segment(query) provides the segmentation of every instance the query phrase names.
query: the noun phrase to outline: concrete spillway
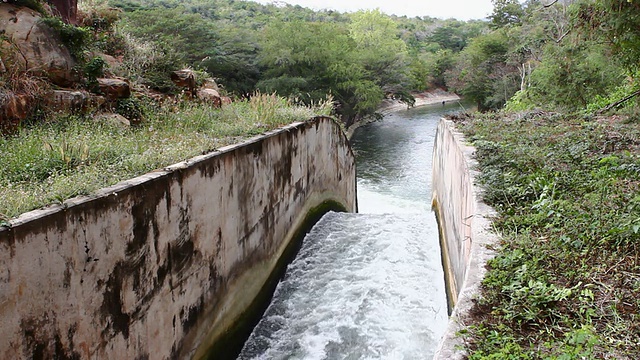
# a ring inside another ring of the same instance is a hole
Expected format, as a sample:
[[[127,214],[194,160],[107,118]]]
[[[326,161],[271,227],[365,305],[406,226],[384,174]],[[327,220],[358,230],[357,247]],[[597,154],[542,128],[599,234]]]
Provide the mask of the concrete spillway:
[[[328,204],[352,212],[356,206],[355,159],[344,134],[332,119],[318,118],[308,122],[295,124],[270,133],[104,189],[94,196],[71,199],[62,204],[24,214],[0,229],[0,334],[0,359],[54,358],[161,359],[199,357],[238,322],[267,281],[281,255],[303,225],[309,212]]]

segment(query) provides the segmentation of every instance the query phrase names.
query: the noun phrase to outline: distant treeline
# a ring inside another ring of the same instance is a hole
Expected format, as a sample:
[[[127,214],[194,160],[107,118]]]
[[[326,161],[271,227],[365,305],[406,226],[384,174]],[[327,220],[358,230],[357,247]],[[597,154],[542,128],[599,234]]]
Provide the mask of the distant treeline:
[[[320,101],[330,94],[337,103],[337,112],[348,125],[359,117],[373,114],[383,97],[394,97],[412,104],[411,92],[437,87],[446,88],[460,53],[473,38],[489,31],[489,23],[485,21],[442,20],[428,17],[403,17],[389,16],[375,10],[347,13],[326,10],[316,11],[298,6],[263,5],[248,1],[220,0],[145,0],[141,1],[111,0],[109,5],[123,10],[115,37],[132,37],[155,48],[153,64],[146,55],[138,61],[149,62],[141,76],[154,88],[167,91],[172,85],[162,73],[174,68],[179,64],[205,71],[216,77],[228,92],[240,97],[248,96],[257,90],[291,97],[307,104]]]
[[[517,110],[541,107],[559,110],[598,109],[636,92],[640,51],[640,4],[626,0],[540,1],[493,0],[495,12],[486,20],[463,21],[425,17],[388,16],[376,10],[345,13],[327,10],[316,11],[298,6],[263,5],[249,1],[219,0],[110,0],[109,5],[123,10],[113,42],[122,36],[139,41],[139,47],[147,52],[130,51],[128,56],[145,63],[139,76],[151,87],[167,91],[173,86],[162,73],[183,65],[207,72],[217,78],[228,92],[239,97],[246,97],[256,91],[277,93],[307,104],[322,101],[329,93],[337,103],[337,112],[348,125],[360,117],[372,115],[384,97],[393,97],[412,104],[411,93],[437,87],[456,92],[477,103],[479,110],[489,110],[507,107]],[[146,55],[150,45],[153,49],[153,56]]]

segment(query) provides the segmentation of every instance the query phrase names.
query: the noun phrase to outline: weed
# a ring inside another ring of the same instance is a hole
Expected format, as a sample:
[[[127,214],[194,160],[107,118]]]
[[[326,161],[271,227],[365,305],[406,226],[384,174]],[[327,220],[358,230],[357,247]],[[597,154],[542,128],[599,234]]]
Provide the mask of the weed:
[[[141,101],[133,97],[130,98],[118,99],[116,106],[116,113],[117,113],[132,121],[139,121],[143,120],[145,111]]]
[[[83,60],[85,55],[84,53],[87,49],[91,41],[92,35],[91,30],[88,28],[75,26],[71,24],[67,24],[57,17],[46,17],[41,19],[41,22],[58,32],[61,40],[67,47],[74,58],[79,61]]]
[[[107,63],[100,57],[95,57],[86,62],[84,66],[84,75],[87,83],[87,87],[95,91],[99,90],[97,79],[104,76],[104,70]]]
[[[25,126],[12,136],[0,137],[0,213],[10,219],[23,212],[55,202],[60,202],[77,195],[90,194],[98,189],[189,158],[294,121],[303,121],[318,115],[326,114],[329,110],[326,106],[315,108],[295,106],[285,99],[269,95],[263,98],[237,102],[217,109],[205,104],[186,103],[178,104],[152,104],[139,99],[122,104],[127,112],[142,111],[146,117],[140,126],[124,128],[108,123],[99,123],[88,117],[72,115],[59,115],[45,123]]]
[[[503,240],[497,256],[488,263],[489,270],[483,282],[482,294],[475,307],[473,324],[465,334],[472,359],[542,358],[547,359],[579,359],[602,358],[612,354],[617,358],[640,358],[640,319],[638,315],[640,292],[640,196],[640,126],[636,123],[591,117],[542,115],[516,118],[498,113],[479,115],[457,124],[474,143],[481,172],[479,179],[485,189],[484,199],[501,214],[494,223]]]

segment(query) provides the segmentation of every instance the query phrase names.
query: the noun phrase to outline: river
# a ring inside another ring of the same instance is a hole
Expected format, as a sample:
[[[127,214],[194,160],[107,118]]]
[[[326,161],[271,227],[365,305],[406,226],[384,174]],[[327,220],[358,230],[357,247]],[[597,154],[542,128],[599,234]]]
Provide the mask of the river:
[[[445,105],[427,106],[398,112],[385,116],[384,120],[358,128],[352,139],[352,146],[356,154],[358,174],[358,214],[329,212],[319,221],[305,238],[297,256],[288,267],[285,276],[277,286],[272,302],[246,343],[238,359],[244,360],[255,359],[431,359],[448,321],[444,281],[436,220],[431,208],[431,183],[432,153],[438,119],[446,112],[460,109],[458,104]]]

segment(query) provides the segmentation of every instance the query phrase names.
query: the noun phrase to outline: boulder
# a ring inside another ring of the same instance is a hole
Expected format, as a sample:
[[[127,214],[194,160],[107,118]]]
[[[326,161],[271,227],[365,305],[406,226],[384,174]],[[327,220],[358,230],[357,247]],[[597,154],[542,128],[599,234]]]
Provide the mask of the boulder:
[[[105,95],[109,100],[114,100],[124,98],[129,98],[131,95],[131,90],[129,84],[125,81],[120,79],[116,79],[98,78],[97,80],[101,93]]]
[[[211,78],[207,78],[209,79],[205,79],[204,83],[202,86],[202,88],[215,90],[219,92],[219,87],[215,80]]]
[[[101,123],[107,123],[118,126],[122,126],[127,127],[131,126],[132,122],[128,119],[121,115],[116,113],[110,113],[106,114],[100,114],[94,117],[94,121]]]
[[[21,72],[26,72],[26,62],[24,58],[20,53],[17,47],[8,41],[4,40],[3,41],[0,36],[0,53],[2,56],[2,60],[4,67],[4,72],[15,74]]]
[[[29,96],[25,95],[18,95],[11,93],[0,93],[0,133],[8,133],[13,132],[28,115],[30,110]]]
[[[222,99],[220,95],[217,91],[213,89],[203,88],[198,91],[197,95],[199,99],[205,102],[211,103],[214,107],[220,107],[222,104]]]
[[[102,53],[96,53],[98,54],[94,54],[94,56],[98,56],[104,61],[106,65],[105,70],[106,73],[110,74],[114,74],[121,65],[122,61],[117,58],[113,56]]]
[[[96,96],[84,91],[60,90],[54,90],[47,98],[49,108],[54,111],[62,111],[64,112],[86,110],[88,108],[99,108],[104,105],[106,101],[104,97],[100,96]]]
[[[171,74],[171,79],[177,86],[186,88],[188,90],[193,92],[196,86],[195,74],[192,70],[188,69],[182,69],[184,70],[173,71]]]
[[[8,41],[2,41],[0,52],[18,53],[19,57],[13,65],[19,67],[18,71],[26,71],[38,76],[46,77],[54,84],[65,87],[71,85],[80,79],[79,75],[74,71],[75,62],[67,48],[60,41],[56,32],[41,22],[41,15],[35,11],[28,8],[20,7],[0,2],[0,31]]]
[[[232,99],[229,97],[224,96],[222,97],[221,98],[221,105],[228,105],[232,103]]]

